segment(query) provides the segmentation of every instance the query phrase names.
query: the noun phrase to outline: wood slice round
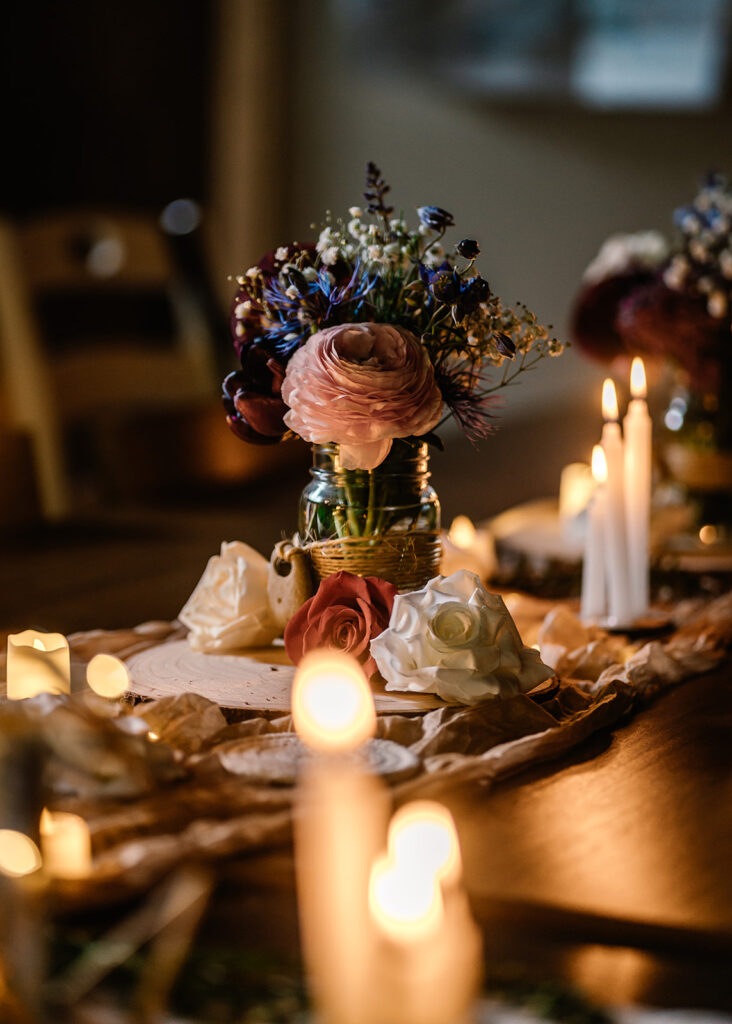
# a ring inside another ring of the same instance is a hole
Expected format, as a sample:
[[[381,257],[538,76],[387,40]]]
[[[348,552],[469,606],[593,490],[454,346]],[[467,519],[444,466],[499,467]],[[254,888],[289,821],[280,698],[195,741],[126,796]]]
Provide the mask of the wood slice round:
[[[245,778],[249,781],[261,781],[284,785],[294,785],[304,765],[312,756],[311,752],[295,733],[277,733],[241,738],[220,745],[207,757],[218,762],[228,773]],[[373,739],[364,748],[366,769],[392,783],[400,782],[412,777],[420,768],[420,759],[407,748],[389,740]]]
[[[251,650],[241,655],[204,654],[192,650],[185,639],[152,647],[131,657],[127,663],[130,674],[129,692],[138,697],[156,699],[188,693],[199,694],[232,711],[247,710],[288,713],[291,709],[290,694],[295,670],[282,648],[273,647]],[[446,706],[435,695],[388,693],[381,687],[373,686],[376,713],[419,713]]]

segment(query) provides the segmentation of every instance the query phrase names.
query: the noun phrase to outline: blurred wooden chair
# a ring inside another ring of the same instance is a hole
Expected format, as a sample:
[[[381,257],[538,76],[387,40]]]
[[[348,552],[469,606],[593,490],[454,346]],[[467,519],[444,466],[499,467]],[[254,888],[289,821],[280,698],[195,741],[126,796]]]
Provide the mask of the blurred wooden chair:
[[[22,226],[0,221],[0,375],[11,423],[32,437],[41,504],[46,517],[58,518],[74,507],[65,439],[72,423],[90,428],[144,410],[199,404],[215,395],[215,365],[211,333],[200,305],[177,273],[166,237],[153,216],[108,210],[76,210],[43,217]]]

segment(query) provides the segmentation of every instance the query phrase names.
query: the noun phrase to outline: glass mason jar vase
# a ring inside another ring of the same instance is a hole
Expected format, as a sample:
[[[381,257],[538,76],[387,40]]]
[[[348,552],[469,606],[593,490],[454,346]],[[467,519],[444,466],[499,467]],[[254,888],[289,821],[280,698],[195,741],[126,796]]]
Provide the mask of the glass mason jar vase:
[[[698,527],[711,527],[717,540],[728,545],[732,539],[732,404],[732,367],[727,366],[718,393],[696,393],[689,388],[683,375],[677,374],[664,416],[663,454],[665,463],[673,479],[683,487],[694,511]]]
[[[342,569],[362,576],[372,575],[387,579],[403,591],[417,589],[439,573],[440,551],[440,504],[436,493],[429,483],[429,452],[426,444],[417,445],[396,439],[387,458],[373,470],[347,470],[342,467],[338,443],[313,445],[312,480],[302,492],[299,511],[299,531],[301,543],[308,547],[316,575],[321,579]]]

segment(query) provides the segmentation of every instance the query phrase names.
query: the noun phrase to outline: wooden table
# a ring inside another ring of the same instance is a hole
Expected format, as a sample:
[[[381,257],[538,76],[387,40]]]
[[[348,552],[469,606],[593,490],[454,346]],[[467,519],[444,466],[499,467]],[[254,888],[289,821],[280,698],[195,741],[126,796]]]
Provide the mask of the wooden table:
[[[464,853],[466,881],[474,912],[484,932],[487,977],[500,980],[513,975],[537,980],[562,978],[601,1002],[732,1009],[732,741],[732,672],[727,670],[696,679],[666,693],[616,731],[595,736],[562,762],[532,769],[485,792],[477,786],[455,792],[447,801],[456,817]],[[292,858],[290,852],[260,856],[230,867],[225,888],[230,896],[232,884],[241,897],[235,904],[220,901],[213,915],[213,931],[235,932],[236,922],[246,918],[248,932],[277,953],[293,953],[297,932]]]
[[[691,681],[667,693],[614,733],[598,735],[562,762],[532,770],[487,792],[475,787],[455,793],[450,802],[461,832],[468,889],[485,936],[488,974],[502,973],[510,963],[537,977],[567,978],[601,1000],[732,1008],[732,667]],[[1,629],[32,625],[61,630],[129,625],[136,619],[174,616],[221,539],[240,537],[264,548],[278,536],[276,512],[263,523],[253,496],[243,506],[213,512],[190,510],[172,520],[165,510],[142,517],[116,513],[95,526],[21,538],[0,565]],[[228,865],[206,929],[283,951],[293,951],[296,943],[296,918],[291,853],[285,851]]]

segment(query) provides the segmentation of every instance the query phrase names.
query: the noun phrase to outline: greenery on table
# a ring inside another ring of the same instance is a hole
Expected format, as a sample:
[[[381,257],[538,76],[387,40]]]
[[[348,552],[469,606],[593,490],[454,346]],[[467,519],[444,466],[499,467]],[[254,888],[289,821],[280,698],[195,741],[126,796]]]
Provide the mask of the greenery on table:
[[[309,1004],[303,976],[299,964],[249,949],[200,942],[193,947],[178,976],[170,1001],[170,1011],[188,1020],[219,1024],[306,1024]],[[558,981],[538,981],[521,972],[495,976],[484,993],[488,998],[523,1008],[543,1020],[566,1024],[611,1024],[611,1018],[574,989]],[[58,977],[80,956],[96,946],[103,954],[102,943],[87,930],[58,927],[51,935],[51,977]],[[134,995],[145,961],[144,949],[107,977],[102,990],[115,1005],[134,1013]]]

